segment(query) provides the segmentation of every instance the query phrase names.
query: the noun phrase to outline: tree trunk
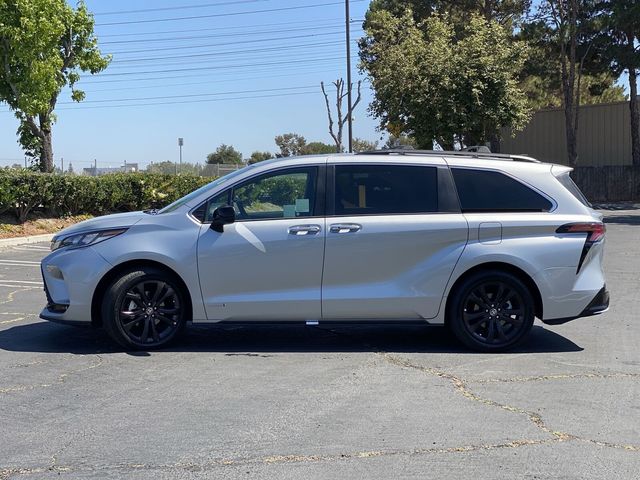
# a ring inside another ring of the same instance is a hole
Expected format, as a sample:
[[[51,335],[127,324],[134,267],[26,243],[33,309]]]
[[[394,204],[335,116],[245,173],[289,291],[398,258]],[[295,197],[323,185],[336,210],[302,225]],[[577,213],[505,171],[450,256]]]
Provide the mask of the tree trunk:
[[[43,172],[49,173],[53,172],[54,168],[54,164],[52,142],[52,133],[50,127],[41,127],[42,134],[41,141],[42,143],[40,155],[40,170]]]
[[[632,151],[633,165],[640,166],[640,112],[638,102],[638,90],[637,86],[638,72],[633,68],[629,68],[630,101],[631,124],[632,138]]]

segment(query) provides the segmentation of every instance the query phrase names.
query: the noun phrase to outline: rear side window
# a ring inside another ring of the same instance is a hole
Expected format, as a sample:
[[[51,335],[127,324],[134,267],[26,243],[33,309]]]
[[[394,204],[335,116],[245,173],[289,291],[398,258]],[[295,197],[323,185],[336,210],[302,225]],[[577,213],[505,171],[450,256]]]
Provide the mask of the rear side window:
[[[500,172],[481,170],[453,168],[452,172],[463,212],[546,212],[552,208],[552,203],[547,199],[526,185]]]
[[[569,173],[565,173],[556,177],[559,182],[577,199],[584,205],[588,207],[593,207],[590,203],[586,198],[579,188],[570,177]]]
[[[410,214],[436,212],[438,207],[437,171],[435,167],[390,165],[337,165],[335,176],[335,215]]]

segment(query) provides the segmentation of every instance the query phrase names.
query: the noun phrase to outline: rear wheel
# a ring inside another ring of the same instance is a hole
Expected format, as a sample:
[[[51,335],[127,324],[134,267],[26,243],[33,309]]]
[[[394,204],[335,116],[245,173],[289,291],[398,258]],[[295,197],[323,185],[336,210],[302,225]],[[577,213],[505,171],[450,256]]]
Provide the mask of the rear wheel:
[[[142,349],[152,349],[164,347],[177,338],[183,329],[186,321],[186,310],[185,295],[180,285],[173,276],[161,270],[147,267],[141,267],[125,272],[110,285],[103,299],[102,316],[105,329],[114,340],[125,348]]]
[[[453,295],[449,310],[449,324],[456,337],[467,346],[475,350],[487,352],[495,352],[504,351],[514,347],[524,339],[531,330],[535,317],[533,296],[522,281],[510,273],[498,271],[477,272],[464,280],[456,289]]]

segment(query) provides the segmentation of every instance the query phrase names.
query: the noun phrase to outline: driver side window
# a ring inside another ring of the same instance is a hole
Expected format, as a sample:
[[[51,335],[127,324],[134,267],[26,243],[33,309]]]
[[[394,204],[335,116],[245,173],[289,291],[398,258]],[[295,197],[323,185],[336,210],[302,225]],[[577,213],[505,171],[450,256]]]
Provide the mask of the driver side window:
[[[266,174],[250,180],[238,186],[233,189],[231,201],[236,213],[237,220],[247,220],[289,218],[312,216],[315,205],[315,195],[317,171],[317,167],[305,167],[285,170]]]

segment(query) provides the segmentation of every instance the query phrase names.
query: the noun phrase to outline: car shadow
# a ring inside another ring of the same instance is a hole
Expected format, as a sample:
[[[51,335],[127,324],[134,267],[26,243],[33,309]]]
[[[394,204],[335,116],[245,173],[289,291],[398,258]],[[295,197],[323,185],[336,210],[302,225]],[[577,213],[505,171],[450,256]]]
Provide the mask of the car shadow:
[[[462,347],[445,328],[433,326],[353,325],[324,325],[311,327],[302,325],[195,325],[189,327],[182,338],[171,347],[155,352],[207,352],[224,353],[228,355],[278,353],[349,352],[374,352],[378,351],[412,353],[475,353]],[[101,329],[81,328],[59,325],[47,322],[39,322],[27,325],[16,326],[0,332],[0,349],[8,351],[51,353],[92,354],[104,354],[122,352]],[[535,353],[576,352],[584,349],[550,329],[535,325],[527,340],[511,353]],[[131,355],[146,356],[149,352],[130,352]]]

